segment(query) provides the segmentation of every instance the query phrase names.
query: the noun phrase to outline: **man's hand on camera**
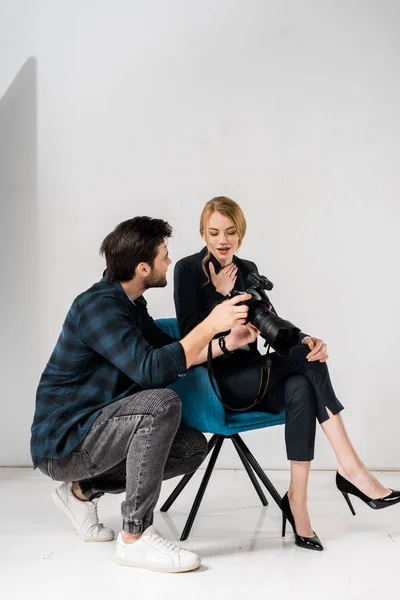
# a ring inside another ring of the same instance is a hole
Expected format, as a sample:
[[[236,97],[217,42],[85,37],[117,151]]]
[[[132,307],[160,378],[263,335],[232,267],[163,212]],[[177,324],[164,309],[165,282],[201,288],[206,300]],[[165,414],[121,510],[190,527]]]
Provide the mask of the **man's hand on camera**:
[[[232,290],[235,284],[237,275],[238,267],[233,263],[231,263],[226,266],[222,268],[218,274],[216,274],[214,266],[210,260],[209,266],[211,281],[217,291],[224,296],[228,295]]]
[[[209,322],[213,328],[216,334],[222,331],[226,331],[231,329],[237,325],[244,325],[247,319],[248,313],[248,306],[240,303],[251,299],[251,294],[241,294],[219,304],[213,309],[208,317]]]
[[[247,344],[253,343],[256,340],[259,332],[252,324],[248,323],[244,325],[237,325],[232,328],[230,332],[225,339],[227,349],[231,351],[236,349]]]
[[[306,357],[309,362],[317,361],[318,360],[321,362],[325,362],[328,360],[329,356],[327,352],[327,345],[320,339],[315,337],[307,336],[302,340],[302,344],[308,346],[310,350]]]

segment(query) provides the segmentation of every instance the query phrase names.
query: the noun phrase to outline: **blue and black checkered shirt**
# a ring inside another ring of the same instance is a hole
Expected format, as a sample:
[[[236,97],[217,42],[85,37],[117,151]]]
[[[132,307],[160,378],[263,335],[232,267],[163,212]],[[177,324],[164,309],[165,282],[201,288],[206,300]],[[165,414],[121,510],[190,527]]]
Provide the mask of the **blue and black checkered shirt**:
[[[66,317],[60,336],[42,375],[37,389],[35,414],[31,430],[31,451],[34,467],[38,466],[43,458],[60,458],[72,451],[84,438],[103,407],[115,401],[145,389],[166,387],[186,373],[186,359],[182,345],[159,329],[147,312],[146,302],[142,296],[132,302],[120,284],[105,277],[75,299]]]

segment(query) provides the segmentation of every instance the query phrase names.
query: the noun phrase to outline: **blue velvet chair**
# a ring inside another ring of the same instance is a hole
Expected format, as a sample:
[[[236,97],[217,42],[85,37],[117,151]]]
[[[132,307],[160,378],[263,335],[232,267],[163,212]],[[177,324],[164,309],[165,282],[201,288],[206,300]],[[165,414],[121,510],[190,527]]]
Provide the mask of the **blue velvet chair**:
[[[190,368],[185,376],[169,387],[175,391],[180,396],[182,403],[182,423],[199,431],[213,434],[208,443],[208,453],[213,451],[192,508],[180,539],[184,541],[188,537],[223,443],[226,438],[231,439],[244,467],[248,474],[261,501],[264,506],[268,504],[267,500],[256,477],[256,473],[280,508],[281,506],[281,497],[252,454],[240,436],[240,432],[263,428],[283,424],[285,420],[285,413],[274,414],[263,412],[252,411],[240,413],[226,411],[214,392],[210,383],[207,369],[202,366]],[[161,508],[161,512],[166,512],[179,495],[194,474],[192,473],[184,476]],[[164,331],[174,338],[181,338],[176,318],[156,320],[157,325]]]

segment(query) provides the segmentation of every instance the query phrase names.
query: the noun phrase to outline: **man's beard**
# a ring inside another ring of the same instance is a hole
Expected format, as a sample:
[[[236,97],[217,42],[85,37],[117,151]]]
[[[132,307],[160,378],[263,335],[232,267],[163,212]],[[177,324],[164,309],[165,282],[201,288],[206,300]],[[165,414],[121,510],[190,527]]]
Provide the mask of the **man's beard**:
[[[145,285],[146,289],[155,288],[161,288],[167,286],[167,279],[165,274],[163,275],[151,274],[145,281]]]

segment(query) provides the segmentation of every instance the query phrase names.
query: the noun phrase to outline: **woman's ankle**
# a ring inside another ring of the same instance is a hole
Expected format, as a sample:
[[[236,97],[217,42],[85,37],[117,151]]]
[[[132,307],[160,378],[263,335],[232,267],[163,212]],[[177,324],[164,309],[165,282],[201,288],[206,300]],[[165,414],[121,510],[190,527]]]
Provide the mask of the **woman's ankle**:
[[[307,502],[308,498],[307,494],[307,490],[299,490],[301,491],[291,488],[293,487],[289,487],[288,494],[288,496],[290,504],[303,505],[307,506]]]
[[[339,464],[338,469],[339,474],[345,478],[351,480],[369,477],[370,475],[368,470],[363,463],[357,464],[345,465]]]

